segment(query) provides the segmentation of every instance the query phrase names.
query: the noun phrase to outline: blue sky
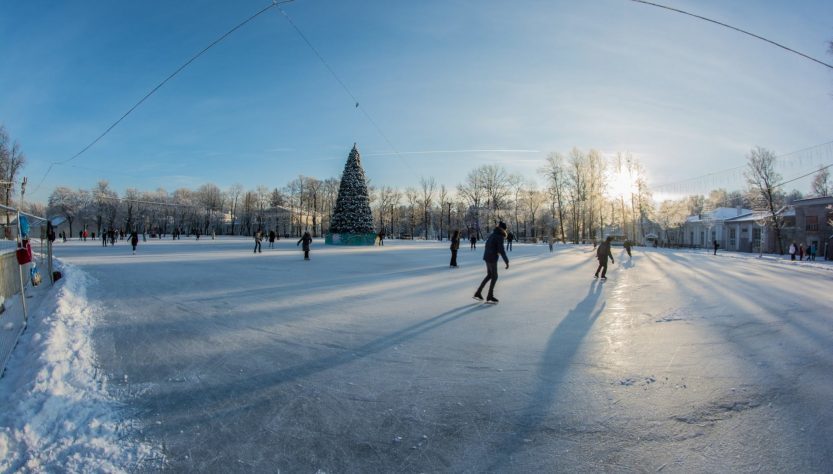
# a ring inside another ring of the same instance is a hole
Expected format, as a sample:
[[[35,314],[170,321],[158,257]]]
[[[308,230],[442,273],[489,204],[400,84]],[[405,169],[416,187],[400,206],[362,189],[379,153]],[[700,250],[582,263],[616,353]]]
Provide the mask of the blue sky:
[[[28,156],[29,198],[44,201],[57,185],[88,188],[104,178],[118,190],[194,187],[203,184],[281,187],[300,174],[322,178],[339,175],[353,141],[359,144],[367,174],[375,185],[415,186],[422,175],[454,188],[473,167],[492,163],[533,178],[548,152],[595,148],[605,153],[630,152],[641,158],[655,185],[744,164],[748,149],[759,144],[780,154],[833,140],[833,71],[757,40],[705,22],[625,0],[563,1],[424,1],[420,2],[298,0],[284,7],[401,154],[397,155],[276,9],[253,20],[175,77],[95,146],[69,164],[56,166],[35,192],[50,163],[66,159],[78,152],[183,62],[240,21],[267,5],[269,1],[202,2],[26,1],[0,1],[0,119]],[[667,0],[667,4],[742,27],[831,63],[826,42],[833,38],[833,1],[685,1]]]

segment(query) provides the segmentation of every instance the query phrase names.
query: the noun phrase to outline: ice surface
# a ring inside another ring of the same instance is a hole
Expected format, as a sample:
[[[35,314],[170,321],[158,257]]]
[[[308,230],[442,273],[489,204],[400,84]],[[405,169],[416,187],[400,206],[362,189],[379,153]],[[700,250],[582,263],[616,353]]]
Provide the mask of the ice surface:
[[[90,276],[85,299],[96,363],[104,378],[103,389],[123,406],[116,422],[130,422],[127,439],[161,449],[168,467],[177,471],[398,472],[709,471],[823,471],[833,463],[833,415],[828,408],[833,389],[833,299],[829,298],[833,274],[823,265],[793,265],[750,258],[636,248],[632,261],[617,254],[604,285],[592,279],[595,264],[591,247],[514,245],[510,270],[500,269],[497,307],[476,303],[470,298],[485,272],[481,251],[460,250],[461,269],[450,270],[448,243],[386,241],[384,247],[357,248],[327,247],[315,240],[309,262],[291,241],[279,241],[276,248],[253,254],[250,239],[142,242],[135,257],[127,245],[104,248],[91,242],[59,244],[55,254]],[[0,451],[20,452],[15,441],[0,431]],[[73,418],[65,429],[93,429]]]

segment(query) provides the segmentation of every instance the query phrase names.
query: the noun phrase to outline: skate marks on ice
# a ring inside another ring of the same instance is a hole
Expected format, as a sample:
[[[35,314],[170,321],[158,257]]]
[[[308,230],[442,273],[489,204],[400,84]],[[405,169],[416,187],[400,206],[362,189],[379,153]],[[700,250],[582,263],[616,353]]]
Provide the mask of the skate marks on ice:
[[[323,404],[332,408],[345,403],[381,403],[374,394],[350,395],[347,400],[327,395],[331,388],[316,388],[317,380],[334,377],[333,373],[348,374],[355,370],[354,365],[369,357],[384,357],[385,351],[396,351],[403,343],[426,335],[464,317],[473,316],[487,308],[473,301],[352,348],[321,351],[329,354],[282,369],[252,373],[229,374],[228,380],[187,386],[172,383],[155,393],[146,394],[143,404],[149,417],[147,435],[163,441],[169,453],[170,466],[175,468],[202,469],[210,466],[209,459],[217,456],[225,462],[239,450],[227,449],[220,453],[212,453],[194,445],[193,433],[210,436],[209,431],[235,433],[245,432],[244,425],[252,425],[248,431],[263,432],[263,436],[287,446],[294,446],[294,453],[283,450],[264,454],[249,446],[241,446],[251,464],[261,468],[274,461],[273,455],[282,458],[285,466],[297,466],[298,458],[305,458],[312,466],[325,453],[333,450],[319,445],[330,436],[320,431],[331,432],[356,415],[348,411],[339,411],[340,415],[320,413]],[[342,444],[338,449],[346,449],[341,460],[328,458],[324,465],[347,467],[365,450],[369,456],[379,449],[375,437],[367,435],[374,443],[346,439],[347,444],[357,443],[351,448]],[[355,419],[351,424],[353,430],[366,431],[367,420]],[[170,426],[182,427],[183,432],[178,434]],[[240,444],[242,440],[230,439],[229,444]],[[313,438],[315,434],[324,437],[320,441]],[[333,439],[333,445],[341,444]]]
[[[516,469],[513,465],[515,454],[536,444],[533,439],[540,436],[547,437],[547,432],[552,433],[553,428],[549,427],[548,418],[550,418],[561,386],[572,361],[582,343],[605,308],[605,301],[599,303],[604,285],[594,280],[589,286],[589,290],[582,300],[564,316],[550,336],[539,361],[536,376],[537,384],[533,390],[528,403],[519,413],[515,420],[510,421],[510,430],[489,450],[500,454],[486,470],[495,472]],[[564,425],[562,430],[554,429],[567,434],[574,429]]]

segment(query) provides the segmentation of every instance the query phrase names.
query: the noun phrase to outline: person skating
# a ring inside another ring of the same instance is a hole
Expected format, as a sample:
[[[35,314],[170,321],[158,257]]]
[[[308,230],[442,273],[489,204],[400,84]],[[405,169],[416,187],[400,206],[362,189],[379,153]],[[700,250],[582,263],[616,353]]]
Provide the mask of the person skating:
[[[139,241],[138,234],[135,230],[131,234],[130,240],[132,247],[133,254],[135,255],[136,249]]]
[[[714,240],[713,242],[714,254],[715,256],[719,247],[719,244],[717,240]]]
[[[794,262],[797,251],[797,247],[795,242],[792,242],[788,250],[791,257],[791,260]]]
[[[276,236],[276,234],[274,230],[270,230],[269,233],[268,237],[269,243],[269,248],[274,248],[274,244]]]
[[[457,254],[460,245],[460,241],[459,230],[455,230],[452,235],[450,241],[451,239],[450,251],[451,249],[451,256],[450,267],[458,267],[457,260]]]
[[[471,235],[469,239],[470,243],[470,250],[474,250],[476,249],[476,245],[477,239],[475,235]]]
[[[629,258],[629,260],[632,256],[631,249],[632,245],[630,241],[629,240],[625,240],[623,244],[624,247]]]
[[[262,232],[259,228],[255,233],[254,237],[255,241],[255,245],[253,253],[262,253],[261,250]]]
[[[512,251],[512,244],[515,239],[515,238],[514,234],[510,231],[507,236],[506,241],[506,248],[508,251]]]
[[[799,257],[799,261],[803,261],[805,251],[803,243],[801,243],[800,245],[799,243],[799,248],[798,253]]]
[[[486,301],[487,303],[496,304],[500,301],[494,295],[494,289],[498,276],[497,262],[499,257],[502,257],[505,263],[505,268],[509,269],[509,261],[504,249],[504,240],[507,234],[506,231],[507,226],[504,222],[500,222],[486,241],[483,259],[486,262],[487,274],[481,283],[473,297],[476,300],[483,301],[482,291],[486,283],[490,283]]]
[[[310,250],[310,246],[312,238],[309,232],[305,232],[303,236],[299,240],[295,246],[303,244],[302,248],[304,252],[304,260],[310,260],[309,254]]]
[[[611,250],[610,245],[613,237],[609,236],[596,248],[597,257],[599,265],[594,275],[594,278],[599,278],[599,273],[601,269],[601,279],[606,281],[607,261],[609,257],[611,263],[615,263]]]

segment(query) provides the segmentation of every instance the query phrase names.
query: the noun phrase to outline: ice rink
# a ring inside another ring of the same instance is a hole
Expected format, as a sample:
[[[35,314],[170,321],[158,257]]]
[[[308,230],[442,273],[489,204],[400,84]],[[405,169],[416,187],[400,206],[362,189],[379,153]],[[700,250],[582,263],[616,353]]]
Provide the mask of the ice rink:
[[[387,241],[384,247],[346,248],[313,243],[310,261],[304,261],[295,240],[283,240],[255,255],[252,241],[240,238],[198,240],[140,242],[136,256],[124,241],[106,249],[94,241],[56,244],[55,256],[89,276],[85,296],[96,317],[91,336],[96,360],[123,418],[131,422],[130,438],[159,447],[166,468],[194,472],[587,472],[610,471],[715,472],[823,472],[833,466],[833,274],[832,269],[702,252],[636,248],[632,260],[616,247],[606,283],[594,280],[595,261],[592,246],[514,245],[508,271],[500,264],[496,307],[470,299],[484,273],[481,241],[476,251],[460,248],[459,269],[450,269],[448,243]]]

